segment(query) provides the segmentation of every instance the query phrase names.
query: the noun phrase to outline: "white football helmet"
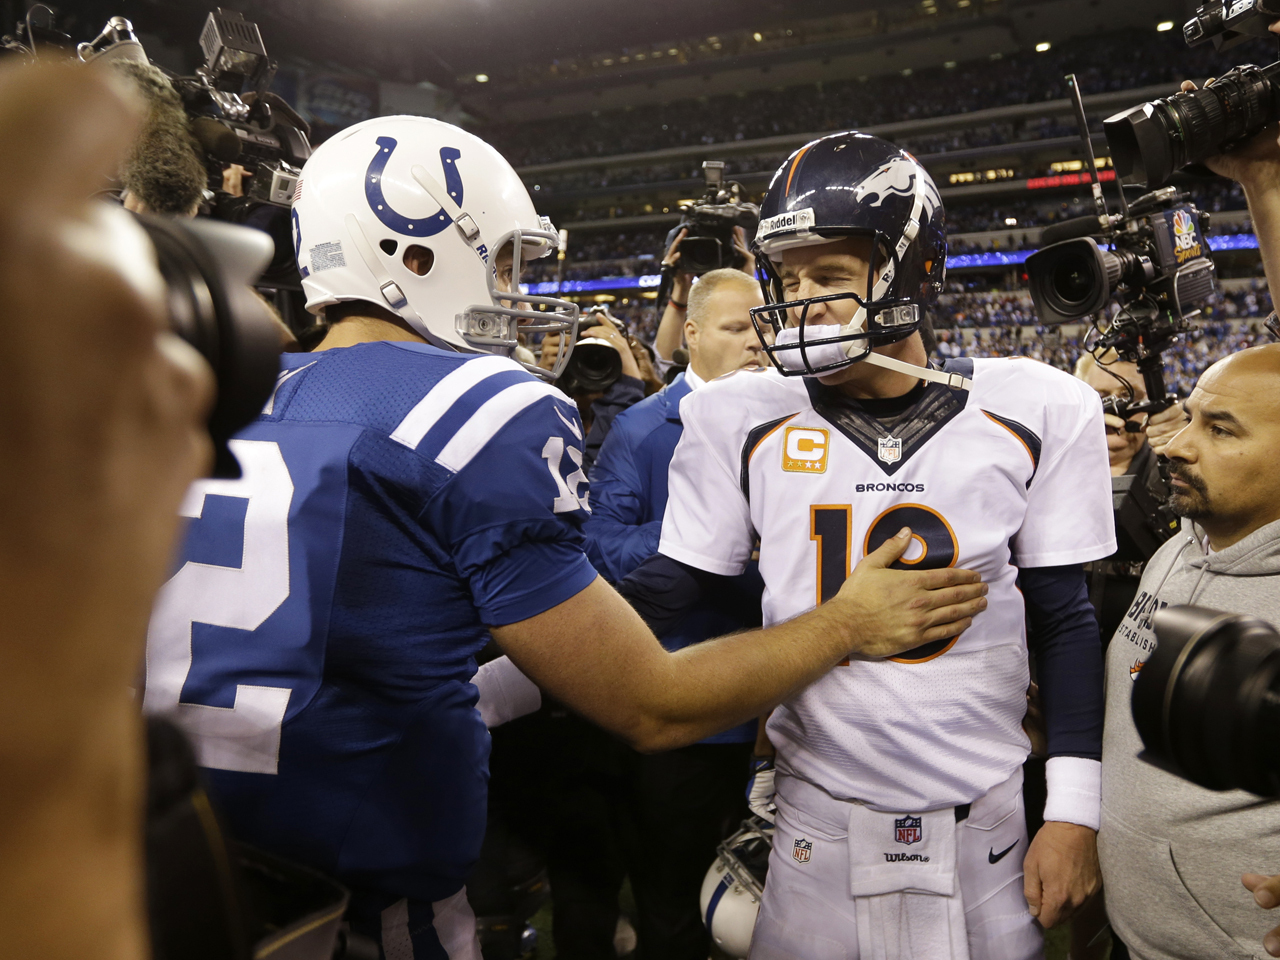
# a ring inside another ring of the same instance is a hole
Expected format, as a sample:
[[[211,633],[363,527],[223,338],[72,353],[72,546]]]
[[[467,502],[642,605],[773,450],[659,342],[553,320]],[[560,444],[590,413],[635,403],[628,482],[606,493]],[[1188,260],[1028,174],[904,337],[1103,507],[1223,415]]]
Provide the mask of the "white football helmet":
[[[432,344],[448,349],[514,356],[518,333],[564,333],[571,348],[577,334],[578,306],[566,300],[520,294],[517,285],[522,263],[551,254],[559,239],[549,219],[538,216],[526,188],[508,162],[492,146],[456,126],[426,117],[399,116],[370,119],[346,129],[322,144],[305,164],[295,193],[292,218],[294,246],[309,311],[317,313],[327,305],[354,300],[368,301],[395,313]],[[512,245],[512,292],[501,291],[496,284],[495,253]],[[416,266],[430,265],[421,275],[407,266],[404,257],[412,245],[431,252],[414,258]],[[539,375],[554,380],[567,362],[570,350],[563,349],[555,370],[543,371],[524,364]],[[545,305],[547,313],[530,309],[530,305]]]
[[[753,816],[743,822],[742,828],[719,846],[717,857],[705,877],[700,894],[700,907],[705,925],[717,947],[733,958],[747,958],[764,887],[774,827],[758,817]]]

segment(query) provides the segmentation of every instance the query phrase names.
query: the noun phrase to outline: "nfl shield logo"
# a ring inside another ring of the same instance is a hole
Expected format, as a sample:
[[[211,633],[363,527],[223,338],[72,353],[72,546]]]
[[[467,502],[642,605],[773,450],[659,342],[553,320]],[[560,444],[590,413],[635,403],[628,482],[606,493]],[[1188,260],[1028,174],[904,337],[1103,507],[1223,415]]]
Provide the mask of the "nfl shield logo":
[[[793,848],[793,857],[796,862],[801,863],[809,862],[811,855],[812,847],[812,843],[804,839],[796,839]]]
[[[895,820],[896,838],[897,843],[909,845],[922,841],[922,818],[909,816]]]
[[[878,458],[886,464],[890,464],[898,462],[901,457],[901,449],[902,443],[899,438],[889,437],[885,437],[878,440]]]

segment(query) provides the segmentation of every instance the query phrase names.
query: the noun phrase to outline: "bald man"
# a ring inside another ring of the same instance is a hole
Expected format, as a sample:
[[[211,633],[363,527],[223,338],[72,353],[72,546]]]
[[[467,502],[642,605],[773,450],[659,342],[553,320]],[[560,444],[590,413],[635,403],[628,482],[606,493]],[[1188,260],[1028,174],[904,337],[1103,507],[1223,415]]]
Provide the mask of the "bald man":
[[[1264,908],[1280,904],[1280,876],[1280,850],[1280,804],[1239,791],[1211,792],[1138,760],[1141,747],[1130,709],[1132,683],[1156,645],[1151,616],[1167,604],[1191,604],[1259,617],[1280,628],[1280,343],[1247,349],[1210,367],[1183,406],[1189,422],[1164,447],[1170,462],[1173,509],[1183,518],[1182,531],[1163,545],[1146,566],[1138,593],[1108,649],[1106,718],[1102,767],[1102,822],[1098,843],[1108,913],[1114,932],[1139,960],[1280,956],[1280,930],[1272,931]]]

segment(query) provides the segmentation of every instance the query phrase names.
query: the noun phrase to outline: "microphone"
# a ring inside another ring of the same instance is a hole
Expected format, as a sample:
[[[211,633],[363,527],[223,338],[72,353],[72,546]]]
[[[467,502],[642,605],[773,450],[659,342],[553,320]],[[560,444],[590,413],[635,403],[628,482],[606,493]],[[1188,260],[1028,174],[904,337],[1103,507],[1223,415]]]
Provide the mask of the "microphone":
[[[227,164],[235,162],[241,154],[241,142],[234,130],[215,119],[208,117],[199,117],[191,121],[191,132],[205,151],[220,161]]]
[[[1046,226],[1043,230],[1041,236],[1041,247],[1067,240],[1091,236],[1101,233],[1103,229],[1096,214],[1074,218]]]

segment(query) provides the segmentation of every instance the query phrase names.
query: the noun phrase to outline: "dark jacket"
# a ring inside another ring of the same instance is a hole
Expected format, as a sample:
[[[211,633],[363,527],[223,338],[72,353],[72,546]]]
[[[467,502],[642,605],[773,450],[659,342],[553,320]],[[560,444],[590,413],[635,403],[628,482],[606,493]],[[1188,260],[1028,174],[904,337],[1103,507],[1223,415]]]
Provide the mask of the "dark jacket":
[[[590,474],[591,518],[585,526],[588,556],[605,579],[618,582],[657,551],[668,494],[668,468],[683,429],[679,414],[680,401],[691,391],[683,373],[664,389],[617,415]],[[668,650],[677,650],[696,642],[761,625],[760,599],[764,588],[755,563],[735,578],[717,578],[716,587],[706,590],[700,603],[660,640]],[[704,740],[710,743],[747,742],[755,739],[756,725],[754,721]]]

